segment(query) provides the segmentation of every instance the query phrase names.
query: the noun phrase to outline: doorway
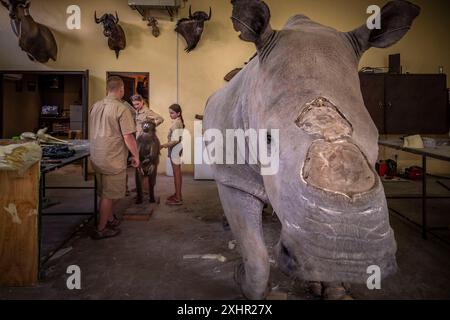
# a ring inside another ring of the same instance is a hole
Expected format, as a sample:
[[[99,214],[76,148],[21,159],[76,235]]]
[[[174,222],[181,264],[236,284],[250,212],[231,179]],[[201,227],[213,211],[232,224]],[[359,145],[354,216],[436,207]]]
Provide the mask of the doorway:
[[[149,105],[150,94],[149,73],[147,72],[107,72],[107,80],[111,76],[119,76],[124,82],[125,90],[125,94],[123,100],[127,101],[132,106],[131,97],[136,94],[140,94]]]
[[[24,132],[35,132],[42,128],[48,128],[48,133],[56,137],[64,139],[69,138],[71,132],[77,132],[77,139],[87,139],[88,135],[87,121],[88,111],[88,89],[89,71],[11,71],[0,71],[0,138],[9,139],[19,136]]]

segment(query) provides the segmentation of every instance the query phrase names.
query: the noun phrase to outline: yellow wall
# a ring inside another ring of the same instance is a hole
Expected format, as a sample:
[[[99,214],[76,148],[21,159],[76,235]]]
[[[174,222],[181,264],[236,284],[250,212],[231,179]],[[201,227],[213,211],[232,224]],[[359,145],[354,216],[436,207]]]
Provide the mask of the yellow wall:
[[[167,107],[177,100],[177,37],[174,31],[175,22],[160,21],[161,36],[157,39],[152,36],[150,30],[137,13],[127,6],[127,0],[33,0],[31,10],[33,17],[51,27],[55,34],[59,47],[58,61],[42,65],[30,62],[24,53],[18,48],[17,41],[11,30],[6,10],[0,7],[0,42],[2,46],[0,53],[0,69],[49,70],[90,70],[90,104],[104,95],[106,71],[150,72],[150,102],[152,107],[168,119]],[[255,51],[252,45],[239,40],[230,23],[231,5],[229,0],[191,0],[194,10],[207,10],[210,5],[213,9],[213,20],[207,23],[203,38],[196,50],[188,54],[183,51],[185,44],[183,39],[179,39],[179,88],[179,103],[183,106],[187,128],[193,131],[193,121],[195,114],[201,114],[207,98],[224,84],[223,78],[225,74],[234,68],[242,65]],[[412,73],[436,73],[441,64],[446,70],[450,70],[450,44],[448,40],[450,3],[446,0],[412,0],[424,9],[411,32],[398,44],[386,50],[372,48],[362,59],[361,66],[387,66],[388,54],[402,53],[403,70]],[[368,5],[375,4],[382,6],[385,1],[372,0],[266,0],[272,11],[272,24],[274,28],[281,28],[288,18],[295,13],[302,13],[319,22],[344,31],[353,29],[364,23],[368,16],[365,12]],[[126,50],[121,52],[120,60],[116,60],[114,53],[110,51],[98,25],[93,22],[93,11],[98,10],[99,15],[117,10],[127,36],[128,46]],[[67,30],[66,25],[66,8],[73,4],[80,5],[82,12],[82,30]],[[169,126],[169,120],[158,130],[163,141]],[[180,11],[180,17],[187,15],[187,7]]]

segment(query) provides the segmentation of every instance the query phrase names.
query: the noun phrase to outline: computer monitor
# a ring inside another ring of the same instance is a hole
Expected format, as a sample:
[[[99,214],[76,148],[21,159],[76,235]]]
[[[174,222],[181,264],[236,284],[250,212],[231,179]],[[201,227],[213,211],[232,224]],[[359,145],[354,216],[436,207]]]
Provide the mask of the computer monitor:
[[[58,117],[59,115],[59,108],[58,106],[54,106],[46,105],[41,107],[41,116],[46,117]]]

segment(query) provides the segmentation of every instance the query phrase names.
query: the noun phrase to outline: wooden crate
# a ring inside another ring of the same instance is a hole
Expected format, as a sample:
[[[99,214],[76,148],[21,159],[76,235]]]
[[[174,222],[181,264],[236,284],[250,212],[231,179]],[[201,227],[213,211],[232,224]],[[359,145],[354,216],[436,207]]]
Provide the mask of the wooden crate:
[[[0,171],[0,286],[31,286],[36,284],[38,280],[38,252],[39,248],[38,239],[39,183],[40,167],[40,163],[35,163],[24,175],[23,177],[19,177],[16,172],[8,171]]]

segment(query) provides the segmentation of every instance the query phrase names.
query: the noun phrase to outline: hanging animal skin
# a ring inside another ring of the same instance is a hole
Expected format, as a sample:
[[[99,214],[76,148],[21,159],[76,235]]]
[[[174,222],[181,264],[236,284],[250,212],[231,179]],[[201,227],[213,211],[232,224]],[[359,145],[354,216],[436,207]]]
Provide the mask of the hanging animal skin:
[[[33,61],[37,61],[41,63],[46,63],[51,59],[56,61],[58,48],[54,36],[48,27],[45,26],[34,21],[29,12],[31,2],[23,0],[0,0],[3,6],[8,9],[12,27],[14,32],[19,39],[19,45],[22,50],[26,52],[29,58]]]
[[[160,31],[157,19],[153,17],[149,18],[148,19],[148,26],[152,28],[152,33],[155,38],[159,37],[160,33]]]
[[[96,11],[95,13],[95,22],[98,24],[102,23],[104,30],[103,32],[104,36],[108,38],[108,45],[111,50],[115,51],[117,59],[119,58],[120,51],[126,49],[126,38],[125,33],[123,29],[119,24],[119,18],[117,12],[116,12],[115,16],[111,14],[104,14],[101,18],[97,18]]]
[[[187,46],[185,50],[188,53],[194,49],[195,49],[201,38],[204,28],[204,22],[210,20],[212,15],[212,11],[210,7],[209,16],[206,12],[198,11],[192,14],[191,7],[189,9],[189,18],[180,19],[177,23],[175,31],[181,35],[187,42]]]

